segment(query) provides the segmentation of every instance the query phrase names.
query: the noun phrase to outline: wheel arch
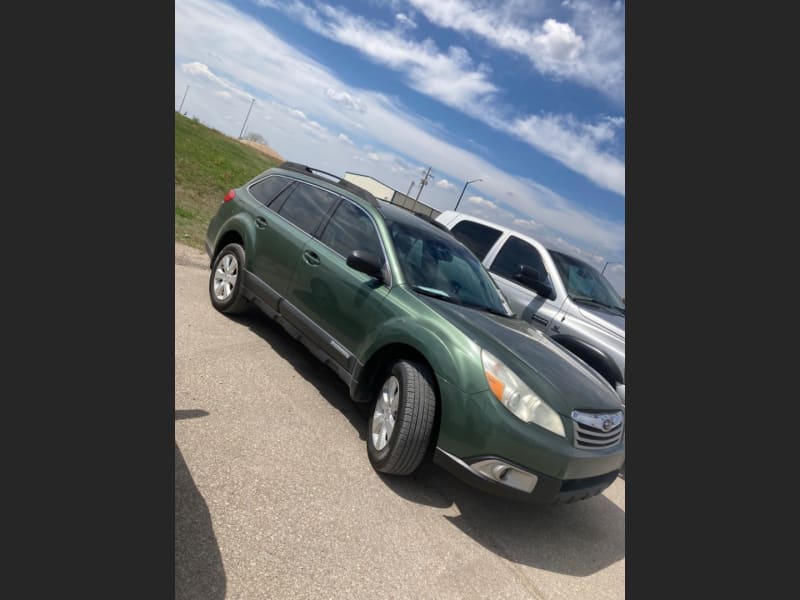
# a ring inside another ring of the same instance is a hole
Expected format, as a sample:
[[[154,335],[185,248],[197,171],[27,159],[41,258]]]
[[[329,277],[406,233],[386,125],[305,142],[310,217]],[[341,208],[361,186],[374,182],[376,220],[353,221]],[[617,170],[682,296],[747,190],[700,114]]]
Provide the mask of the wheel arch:
[[[593,345],[579,338],[568,335],[553,335],[552,339],[581,359],[598,373],[613,386],[619,383],[624,384],[624,376],[616,363],[607,353]]]
[[[432,456],[438,439],[442,410],[442,400],[435,368],[431,361],[419,350],[414,346],[405,342],[389,342],[374,351],[359,372],[360,379],[351,385],[350,394],[353,401],[362,404],[367,404],[373,399],[374,393],[381,382],[381,378],[391,364],[398,360],[406,360],[421,364],[428,368],[431,374],[431,384],[435,398],[435,414],[428,447],[426,451],[426,457]]]
[[[227,245],[231,243],[238,243],[244,248],[246,261],[250,262],[255,246],[255,235],[254,228],[247,223],[241,215],[236,215],[228,221],[222,226],[213,247],[213,251],[211,259],[212,264],[221,250]]]

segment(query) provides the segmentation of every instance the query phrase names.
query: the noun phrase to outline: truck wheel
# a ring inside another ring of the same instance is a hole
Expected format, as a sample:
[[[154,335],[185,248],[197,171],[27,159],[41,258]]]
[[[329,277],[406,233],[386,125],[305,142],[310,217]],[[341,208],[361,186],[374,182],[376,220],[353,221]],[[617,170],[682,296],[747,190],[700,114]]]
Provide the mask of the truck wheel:
[[[380,472],[395,475],[409,475],[419,467],[426,452],[434,423],[436,400],[432,385],[433,375],[427,366],[404,360],[398,360],[392,364],[373,404],[373,411],[368,423],[367,438],[368,456],[374,468]]]
[[[232,243],[225,246],[218,254],[212,266],[209,282],[209,291],[212,305],[222,313],[231,314],[241,313],[246,309],[249,303],[241,292],[245,261],[244,249],[238,244]]]

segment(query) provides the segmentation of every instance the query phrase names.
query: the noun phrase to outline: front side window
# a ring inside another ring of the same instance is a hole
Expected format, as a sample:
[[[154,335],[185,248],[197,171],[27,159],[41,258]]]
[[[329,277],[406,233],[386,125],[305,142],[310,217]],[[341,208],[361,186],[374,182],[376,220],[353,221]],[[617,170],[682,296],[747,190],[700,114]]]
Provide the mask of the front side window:
[[[363,250],[371,253],[383,261],[383,254],[379,239],[373,223],[367,214],[349,201],[343,201],[335,211],[320,237],[321,241],[346,259],[354,250]]]
[[[273,175],[266,178],[250,186],[249,190],[252,196],[267,208],[275,198],[287,187],[292,183],[292,180],[281,176]]]
[[[283,204],[278,211],[280,215],[307,233],[313,234],[324,218],[327,213],[339,199],[337,196],[319,188],[305,184],[299,183]]]
[[[522,266],[526,265],[531,267],[539,273],[541,281],[553,287],[539,252],[531,245],[518,238],[511,236],[504,244],[490,268],[491,272],[522,285],[516,278]]]
[[[480,260],[484,259],[489,251],[500,236],[502,232],[482,224],[467,220],[463,220],[456,224],[452,229],[452,233],[454,237],[472,251]]]

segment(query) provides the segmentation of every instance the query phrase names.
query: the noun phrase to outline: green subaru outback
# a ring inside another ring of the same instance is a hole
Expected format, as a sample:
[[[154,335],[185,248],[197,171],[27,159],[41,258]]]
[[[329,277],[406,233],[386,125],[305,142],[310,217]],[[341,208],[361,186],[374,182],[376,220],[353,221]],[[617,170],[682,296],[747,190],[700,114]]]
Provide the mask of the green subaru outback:
[[[335,176],[294,163],[282,163],[227,194],[208,228],[206,248],[212,262],[209,289],[212,306],[224,313],[238,313],[253,305],[275,320],[348,384],[351,400],[368,406],[367,452],[372,465],[383,474],[409,475],[431,454],[435,463],[479,488],[507,497],[547,503],[585,499],[601,492],[614,481],[624,460],[624,417],[616,391],[592,369],[526,323],[514,318],[503,296],[478,259],[446,231]]]

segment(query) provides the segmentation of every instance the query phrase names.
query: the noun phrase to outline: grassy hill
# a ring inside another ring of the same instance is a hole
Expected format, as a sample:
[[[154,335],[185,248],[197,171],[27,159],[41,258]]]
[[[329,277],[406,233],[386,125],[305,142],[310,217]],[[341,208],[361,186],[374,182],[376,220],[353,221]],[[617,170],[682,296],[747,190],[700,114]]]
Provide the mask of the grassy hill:
[[[264,154],[198,122],[183,116],[175,112],[175,240],[203,250],[206,230],[210,219],[219,207],[223,197],[228,190],[239,186],[258,174],[279,163]]]

